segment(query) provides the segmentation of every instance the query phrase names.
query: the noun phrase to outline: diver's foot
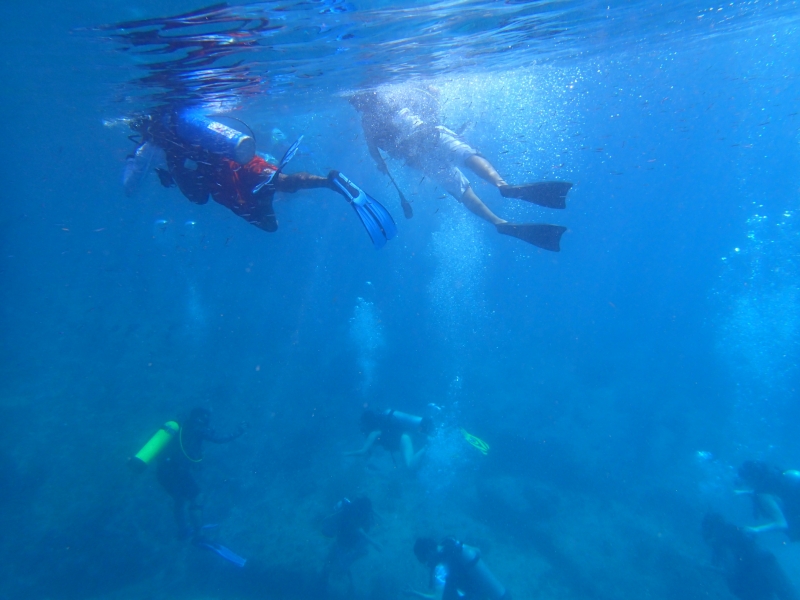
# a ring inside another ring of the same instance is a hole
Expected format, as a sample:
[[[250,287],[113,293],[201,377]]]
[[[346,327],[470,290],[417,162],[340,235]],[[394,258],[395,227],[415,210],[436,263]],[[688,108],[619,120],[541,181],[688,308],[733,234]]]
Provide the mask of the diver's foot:
[[[573,184],[569,182],[555,181],[550,182],[539,182],[520,185],[503,185],[498,188],[503,197],[518,199],[536,204],[547,208],[562,209],[566,208],[566,197]]]
[[[255,223],[258,227],[268,232],[275,232],[278,228],[278,222],[271,202],[267,203],[262,203],[261,208],[260,215],[257,223]]]
[[[548,224],[528,223],[518,224],[505,222],[496,225],[497,231],[502,234],[512,236],[543,249],[555,252],[560,252],[560,241],[562,234],[566,231],[566,227]]]
[[[329,173],[327,178],[330,183],[331,188],[342,195],[348,202],[352,202],[354,198],[358,197],[359,191],[350,180],[342,176],[340,172],[332,169]]]
[[[261,219],[262,229],[268,232],[274,232],[278,230],[278,222],[276,216],[273,214],[265,217]]]

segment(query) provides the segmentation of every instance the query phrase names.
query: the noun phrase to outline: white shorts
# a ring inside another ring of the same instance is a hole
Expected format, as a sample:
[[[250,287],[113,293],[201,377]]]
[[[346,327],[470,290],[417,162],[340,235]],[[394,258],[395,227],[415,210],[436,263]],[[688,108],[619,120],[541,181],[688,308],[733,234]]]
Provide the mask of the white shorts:
[[[439,133],[439,140],[433,156],[429,157],[426,167],[430,170],[429,175],[447,191],[459,201],[470,185],[470,182],[459,168],[470,157],[476,155],[477,151],[460,139],[456,133],[443,126],[436,126]]]

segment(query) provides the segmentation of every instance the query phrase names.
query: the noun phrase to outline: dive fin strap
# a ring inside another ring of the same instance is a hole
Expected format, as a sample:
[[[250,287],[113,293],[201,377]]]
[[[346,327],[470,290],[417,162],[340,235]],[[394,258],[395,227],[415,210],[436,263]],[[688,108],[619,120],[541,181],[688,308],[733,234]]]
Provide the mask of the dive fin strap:
[[[266,181],[260,183],[253,188],[252,193],[254,194],[261,190],[265,186],[270,185],[273,180],[294,157],[299,149],[299,146],[304,137],[302,134],[285,153],[281,160],[277,170],[270,174]]]

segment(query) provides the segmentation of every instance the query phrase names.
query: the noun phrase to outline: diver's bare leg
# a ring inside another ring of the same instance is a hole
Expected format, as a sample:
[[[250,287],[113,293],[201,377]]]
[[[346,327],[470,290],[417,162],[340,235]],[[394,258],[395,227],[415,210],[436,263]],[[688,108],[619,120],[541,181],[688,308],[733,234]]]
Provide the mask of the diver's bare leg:
[[[501,177],[492,164],[482,157],[477,155],[473,155],[465,160],[464,164],[471,170],[481,178],[497,187],[508,185],[502,177]]]
[[[505,223],[506,221],[500,218],[491,211],[477,196],[470,186],[466,190],[459,200],[464,205],[474,214],[489,222],[494,225]]]
[[[401,446],[405,464],[409,469],[413,470],[417,468],[425,452],[425,447],[421,448],[415,455],[412,440],[408,434],[404,433],[401,437]]]
[[[305,172],[297,172],[299,173],[287,174],[280,173],[273,181],[276,190],[293,193],[301,189],[327,188],[337,190],[328,177],[322,177]]]

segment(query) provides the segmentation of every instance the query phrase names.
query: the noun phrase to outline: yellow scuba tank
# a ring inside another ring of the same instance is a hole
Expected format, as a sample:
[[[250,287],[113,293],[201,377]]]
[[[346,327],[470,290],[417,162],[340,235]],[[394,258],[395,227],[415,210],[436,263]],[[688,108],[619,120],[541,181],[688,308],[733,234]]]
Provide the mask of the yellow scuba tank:
[[[135,472],[142,472],[151,461],[158,456],[161,452],[179,431],[180,427],[178,423],[174,421],[168,421],[155,433],[136,455],[128,460],[129,467]]]

